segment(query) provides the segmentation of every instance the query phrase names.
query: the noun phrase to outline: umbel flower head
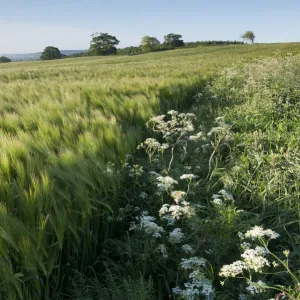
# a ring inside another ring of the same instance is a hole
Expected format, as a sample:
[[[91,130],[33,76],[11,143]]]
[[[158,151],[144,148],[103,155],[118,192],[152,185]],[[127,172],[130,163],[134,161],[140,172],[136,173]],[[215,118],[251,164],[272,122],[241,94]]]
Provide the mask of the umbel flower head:
[[[157,185],[158,189],[162,191],[166,190],[166,191],[171,189],[174,185],[178,184],[178,182],[169,176],[163,177],[163,176],[156,177],[158,182]]]
[[[250,238],[253,240],[255,240],[259,238],[266,237],[270,239],[276,239],[280,236],[279,234],[275,232],[270,229],[264,230],[263,227],[257,226],[256,226],[252,228],[245,233],[245,238]]]
[[[180,176],[180,179],[183,180],[192,180],[197,178],[199,176],[197,176],[193,174],[182,174],[184,175]]]

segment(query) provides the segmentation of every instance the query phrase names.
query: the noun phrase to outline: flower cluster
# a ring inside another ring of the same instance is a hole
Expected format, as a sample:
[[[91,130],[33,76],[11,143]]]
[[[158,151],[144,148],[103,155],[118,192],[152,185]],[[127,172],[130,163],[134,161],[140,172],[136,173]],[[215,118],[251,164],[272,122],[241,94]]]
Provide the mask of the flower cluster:
[[[235,277],[238,275],[242,274],[244,270],[247,270],[248,268],[247,264],[244,262],[239,260],[229,265],[225,265],[222,267],[219,275],[222,277]]]
[[[220,276],[227,277],[235,277],[238,275],[242,275],[244,270],[249,270],[247,271],[253,270],[256,272],[260,272],[263,268],[270,265],[270,263],[266,257],[269,253],[264,247],[256,246],[255,249],[251,249],[251,244],[243,242],[241,246],[244,250],[241,256],[243,260],[241,261],[237,261],[229,265],[223,266],[220,272]],[[245,236],[248,232],[252,232],[248,230]]]
[[[277,233],[269,229],[265,230],[262,228],[264,227],[256,226],[246,232],[244,236],[246,237],[244,238],[250,238],[253,240],[255,240],[259,238],[266,237],[270,239],[277,239],[280,235]]]
[[[174,185],[178,184],[178,182],[169,176],[160,176],[158,177],[157,178],[157,182],[158,180],[157,186],[160,192],[161,191],[167,191],[173,188]]]
[[[129,176],[132,177],[141,177],[144,171],[143,172],[143,167],[139,165],[132,165],[134,166],[130,167],[129,172]]]
[[[180,179],[183,180],[192,180],[197,178],[199,176],[197,176],[193,174],[182,174],[184,175],[180,176]]]
[[[157,140],[153,138],[149,138],[147,139],[136,148],[139,149],[145,149],[145,150],[149,156],[149,157],[151,161],[152,156],[157,152],[162,152],[169,148],[169,144],[165,143],[162,144],[157,141]]]
[[[270,266],[270,262],[264,257],[265,253],[260,252],[262,251],[258,251],[255,249],[247,249],[241,256],[243,259],[248,268],[253,270],[256,272],[260,271],[263,267],[268,266]]]
[[[243,249],[243,253],[241,255],[242,260],[235,261],[231,264],[223,266],[220,271],[219,275],[222,277],[236,277],[247,278],[244,271],[247,271],[246,274],[262,273],[264,267],[277,267],[278,265],[275,261],[271,262],[266,258],[270,253],[267,247],[269,240],[278,238],[279,234],[269,229],[265,230],[259,226],[255,226],[249,230],[244,234],[239,233],[239,235],[242,240],[241,245],[241,249]],[[261,293],[265,290],[266,284],[262,281],[253,282],[252,279],[247,279],[248,285],[245,290],[252,295]],[[253,247],[250,243],[245,241],[245,239],[249,239],[253,244],[253,241],[260,241],[263,246],[257,245]],[[245,298],[243,294],[241,299]],[[262,238],[266,238],[267,242]]]
[[[181,228],[176,228],[171,232],[169,234],[168,241],[172,244],[178,244],[182,242],[185,237],[184,232],[183,234]]]
[[[157,252],[161,254],[163,257],[163,258],[167,259],[168,258],[168,254],[166,246],[164,244],[160,244],[157,248]]]
[[[192,258],[186,259],[183,258],[180,265],[182,269],[188,270],[193,269],[196,267],[205,267],[206,265],[206,260],[202,258],[194,257],[190,257]]]
[[[267,284],[260,280],[255,283],[249,283],[247,287],[246,288],[246,289],[249,293],[255,295],[253,294],[258,294],[263,292],[265,289],[266,285]]]
[[[162,233],[166,232],[165,231],[163,228],[155,223],[156,219],[153,217],[148,215],[148,212],[144,211],[138,219],[139,222],[138,225],[134,224],[131,228],[131,229],[135,229],[137,228],[144,231],[145,233],[150,235],[155,238],[160,238]]]
[[[211,197],[213,198],[212,203],[217,206],[220,206],[226,203],[229,204],[234,204],[235,201],[234,200],[232,195],[226,191],[224,190],[220,190],[218,194],[215,194]]]
[[[193,123],[196,119],[196,115],[189,113],[184,114],[184,113],[179,114],[176,110],[172,110],[167,113],[171,119],[167,120],[165,115],[158,116],[151,118],[147,124],[147,126],[155,132],[161,133],[164,139],[168,141],[173,141],[180,137],[186,136],[189,133],[194,131],[194,127]],[[198,134],[196,137],[198,138]]]
[[[206,140],[206,139],[203,133],[202,132],[198,132],[196,135],[192,135],[188,137],[188,140],[193,142],[197,142],[201,141]]]
[[[171,219],[178,220],[183,217],[185,217],[189,218],[195,215],[195,211],[194,207],[190,205],[190,203],[184,200],[177,204],[175,203],[174,205],[164,204],[161,208],[159,212],[160,216],[165,219]]]
[[[183,251],[185,254],[189,254],[193,255],[195,252],[195,251],[192,247],[192,246],[188,244],[183,244],[185,245],[181,245],[183,246],[181,247]]]
[[[172,290],[174,295],[178,295],[184,299],[193,300],[202,295],[205,299],[210,300],[214,299],[214,294],[211,280],[208,279],[205,274],[206,261],[203,258],[193,257],[189,259],[182,259],[182,263],[180,265],[182,269],[186,270],[190,270],[189,277],[189,282],[184,283],[184,289],[177,287]]]

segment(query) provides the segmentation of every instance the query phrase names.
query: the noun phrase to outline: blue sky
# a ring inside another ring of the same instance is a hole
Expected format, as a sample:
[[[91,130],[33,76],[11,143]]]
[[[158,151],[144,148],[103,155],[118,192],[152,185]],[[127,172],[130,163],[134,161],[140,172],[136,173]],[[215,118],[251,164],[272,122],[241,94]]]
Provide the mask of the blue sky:
[[[158,0],[50,0],[8,0],[0,0],[1,5],[0,16],[0,53],[17,53],[42,51],[45,46],[52,45],[64,50],[77,49],[88,49],[90,40],[90,35],[95,32],[107,32],[116,36],[121,42],[120,46],[137,45],[145,34],[157,37],[162,40],[164,35],[171,32],[179,33],[183,35],[185,41],[206,40],[236,40],[245,30],[253,30],[257,36],[257,42],[275,42],[300,41],[300,0]]]

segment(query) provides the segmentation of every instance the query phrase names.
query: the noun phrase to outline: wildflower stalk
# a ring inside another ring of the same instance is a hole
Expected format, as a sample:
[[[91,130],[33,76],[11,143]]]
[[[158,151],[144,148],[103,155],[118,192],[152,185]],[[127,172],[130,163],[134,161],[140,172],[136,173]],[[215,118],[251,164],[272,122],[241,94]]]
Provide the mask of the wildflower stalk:
[[[168,169],[168,173],[170,172],[172,164],[174,160],[174,151],[175,147],[182,137],[183,135],[182,133],[176,141],[172,148],[171,152],[172,154],[171,159],[169,163]]]
[[[286,269],[289,275],[294,279],[296,284],[299,285],[299,281],[298,279],[293,273],[290,269],[288,265],[288,263],[286,263],[279,258],[278,256],[271,252],[268,248],[268,243],[267,243],[261,238],[259,238],[259,240],[271,256],[272,256],[283,265]],[[288,259],[287,260],[288,262]]]

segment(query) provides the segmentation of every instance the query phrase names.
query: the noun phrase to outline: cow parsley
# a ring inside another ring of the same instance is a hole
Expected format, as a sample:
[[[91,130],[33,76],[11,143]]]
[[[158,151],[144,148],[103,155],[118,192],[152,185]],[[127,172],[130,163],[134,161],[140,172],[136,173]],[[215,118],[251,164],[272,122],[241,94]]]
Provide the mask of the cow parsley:
[[[169,233],[169,237],[168,239],[171,244],[178,244],[182,242],[185,237],[180,228],[176,228],[171,232]]]

